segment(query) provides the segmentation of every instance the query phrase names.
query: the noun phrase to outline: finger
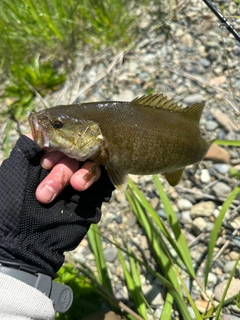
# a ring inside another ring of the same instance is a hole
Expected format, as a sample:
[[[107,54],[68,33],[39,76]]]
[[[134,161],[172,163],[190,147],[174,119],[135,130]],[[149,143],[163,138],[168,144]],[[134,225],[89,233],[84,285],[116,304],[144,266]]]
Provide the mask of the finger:
[[[64,157],[58,164],[54,166],[54,167],[47,177],[40,183],[36,191],[36,197],[38,201],[45,204],[49,203],[54,200],[59,193],[69,184],[71,177],[76,170],[77,172],[78,166],[79,168],[79,163],[77,160],[66,157]]]
[[[97,168],[96,173],[92,178],[92,179],[88,181],[85,179],[84,178],[85,174],[91,169],[93,163],[89,161],[82,166],[82,168],[73,174],[70,180],[70,184],[71,184],[73,188],[79,191],[83,191],[90,187],[94,182],[98,180],[101,174],[101,171],[99,167]]]
[[[45,169],[48,170],[52,169],[52,168],[64,158],[66,157],[62,152],[58,151],[53,151],[48,153],[47,153],[43,155],[40,161],[41,166]]]

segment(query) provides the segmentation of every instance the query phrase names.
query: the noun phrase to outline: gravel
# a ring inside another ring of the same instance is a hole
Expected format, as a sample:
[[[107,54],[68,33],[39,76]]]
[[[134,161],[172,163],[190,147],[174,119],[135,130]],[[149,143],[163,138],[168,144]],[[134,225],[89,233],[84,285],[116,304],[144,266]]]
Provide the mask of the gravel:
[[[139,26],[140,30],[149,32],[139,40],[133,48],[122,53],[105,50],[102,55],[91,57],[86,65],[85,52],[79,52],[76,58],[77,66],[66,85],[69,90],[58,91],[46,97],[47,102],[51,107],[60,97],[59,105],[73,102],[73,97],[79,101],[123,100],[130,101],[136,97],[151,92],[158,93],[162,92],[187,105],[205,101],[206,105],[200,123],[200,128],[204,138],[210,140],[217,139],[240,140],[240,126],[233,107],[239,105],[240,93],[240,66],[239,62],[240,50],[239,46],[227,30],[219,28],[219,22],[202,2],[191,0],[189,5],[170,23],[167,33],[163,27],[150,32],[151,20],[147,15]],[[229,167],[240,168],[239,147],[224,147],[220,150],[214,150],[215,164],[211,161],[202,161],[196,169],[192,166],[187,167],[179,185],[173,188],[169,186],[163,177],[160,178],[179,220],[182,231],[189,243],[194,266],[198,266],[196,273],[199,281],[203,280],[205,270],[206,252],[209,241],[209,234],[220,211],[224,200],[239,182],[237,178],[229,175]],[[207,288],[214,292],[214,299],[220,301],[233,265],[239,253],[240,204],[238,196],[225,216],[221,232],[213,254],[220,254],[213,263],[209,276]],[[138,223],[123,193],[114,192],[110,203],[104,204],[102,210],[103,214],[99,226],[102,234],[111,240],[116,237],[121,244],[123,239],[129,241],[136,255],[139,249],[143,249],[147,263],[151,264],[152,260],[146,237]],[[128,301],[128,293],[120,269],[116,248],[105,244],[104,253],[113,281],[113,290],[117,299]],[[166,214],[153,184],[151,176],[130,176],[143,192],[165,225],[168,226]],[[160,316],[164,301],[164,290],[161,284],[157,283],[155,278],[148,279],[148,275],[144,274],[142,287],[155,315]],[[90,251],[87,239],[82,242],[71,254],[77,259],[94,268],[94,258]],[[198,308],[202,311],[207,305],[199,286],[195,284],[188,287],[192,296],[198,303]],[[223,310],[225,319],[234,320],[234,314],[239,312],[234,301]],[[227,298],[239,292],[240,279],[234,278],[228,291]],[[231,2],[224,9],[227,16],[236,16],[236,3]],[[232,92],[230,87],[229,74],[233,83],[236,103],[232,100]],[[15,127],[10,133],[13,144],[17,137],[17,132]],[[80,77],[82,86],[80,90],[74,86]],[[27,124],[20,124],[24,132],[30,131]],[[227,55],[229,70],[227,73],[225,55]],[[178,319],[177,311],[173,311],[173,319]],[[239,31],[240,23],[236,18],[236,25]],[[0,151],[0,162],[5,155]],[[113,63],[112,72],[107,68]],[[225,42],[225,52],[222,43],[222,37]],[[36,98],[36,104],[41,107],[40,102]],[[83,70],[80,76],[78,70]],[[189,279],[185,274],[187,284]],[[149,314],[149,320],[154,319]],[[101,81],[96,80],[101,76]]]

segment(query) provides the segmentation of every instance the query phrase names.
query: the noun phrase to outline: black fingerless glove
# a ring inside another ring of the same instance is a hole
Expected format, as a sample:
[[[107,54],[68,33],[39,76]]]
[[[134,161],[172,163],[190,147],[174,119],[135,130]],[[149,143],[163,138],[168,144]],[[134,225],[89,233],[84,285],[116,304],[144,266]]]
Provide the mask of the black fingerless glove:
[[[11,261],[28,263],[32,265],[40,267],[49,272],[57,272],[63,263],[64,259],[64,252],[74,249],[80,242],[86,234],[91,224],[99,222],[101,215],[101,205],[103,201],[109,201],[112,192],[114,188],[109,179],[106,171],[103,167],[100,179],[96,182],[88,189],[82,192],[77,191],[70,186],[66,187],[56,199],[50,204],[42,204],[37,201],[35,194],[36,189],[40,182],[47,176],[48,172],[40,166],[40,159],[43,154],[40,148],[31,140],[25,136],[21,136],[13,150],[9,159],[5,160],[0,168],[0,259]]]

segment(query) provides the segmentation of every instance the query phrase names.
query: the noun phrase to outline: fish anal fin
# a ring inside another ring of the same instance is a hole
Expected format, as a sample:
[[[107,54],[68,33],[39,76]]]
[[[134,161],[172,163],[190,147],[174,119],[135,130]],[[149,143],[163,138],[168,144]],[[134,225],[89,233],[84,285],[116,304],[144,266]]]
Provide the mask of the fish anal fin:
[[[126,187],[127,189],[128,181],[128,177],[127,175],[117,171],[111,168],[107,167],[106,167],[108,174],[109,177],[114,186],[120,191],[125,191]]]
[[[175,101],[171,98],[168,98],[161,93],[162,94],[155,94],[146,96],[142,96],[135,99],[131,102],[138,105],[146,106],[144,107],[150,107],[158,109],[162,109],[167,110],[173,112],[181,113],[188,118],[193,120],[197,122],[198,123],[200,119],[205,104],[204,102],[198,103],[196,103],[190,106],[184,108],[182,105]]]
[[[181,179],[183,172],[185,168],[184,168],[171,172],[164,173],[166,179],[171,186],[174,186],[178,184]]]

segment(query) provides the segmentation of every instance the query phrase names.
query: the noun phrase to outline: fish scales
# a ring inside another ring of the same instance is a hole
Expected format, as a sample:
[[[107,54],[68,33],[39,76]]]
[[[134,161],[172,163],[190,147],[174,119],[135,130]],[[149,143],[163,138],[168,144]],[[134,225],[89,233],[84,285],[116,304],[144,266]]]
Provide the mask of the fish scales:
[[[34,140],[42,147],[49,147],[63,152],[69,156],[83,161],[87,159],[94,160],[94,165],[90,170],[93,174],[99,164],[106,166],[110,178],[117,188],[124,189],[127,174],[150,174],[163,173],[171,185],[178,184],[185,166],[201,161],[210,146],[200,135],[199,121],[204,105],[203,103],[197,104],[184,108],[173,100],[165,98],[162,94],[137,98],[130,102],[106,101],[54,107],[30,115],[29,120],[32,129]]]

